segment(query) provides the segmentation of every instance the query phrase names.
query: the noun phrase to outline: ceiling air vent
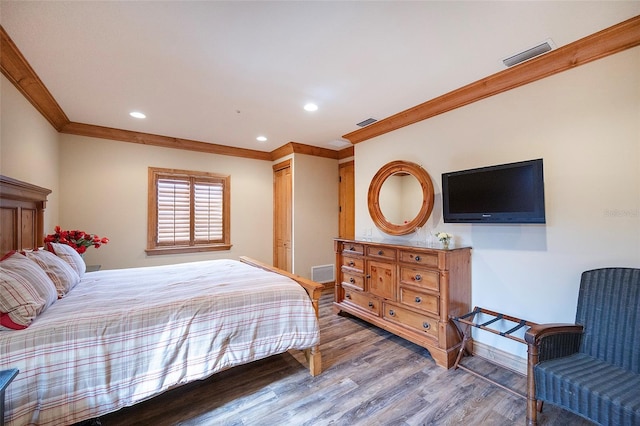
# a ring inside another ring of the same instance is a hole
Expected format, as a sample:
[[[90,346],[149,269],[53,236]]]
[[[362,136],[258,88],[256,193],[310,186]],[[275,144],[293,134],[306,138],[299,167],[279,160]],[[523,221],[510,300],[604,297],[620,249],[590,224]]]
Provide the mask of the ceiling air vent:
[[[555,46],[552,40],[548,38],[548,40],[536,46],[530,48],[522,52],[518,53],[503,60],[504,66],[510,67],[533,58],[547,52],[552,50]]]
[[[373,118],[369,118],[357,123],[357,126],[362,127],[364,127],[378,121],[378,120]]]

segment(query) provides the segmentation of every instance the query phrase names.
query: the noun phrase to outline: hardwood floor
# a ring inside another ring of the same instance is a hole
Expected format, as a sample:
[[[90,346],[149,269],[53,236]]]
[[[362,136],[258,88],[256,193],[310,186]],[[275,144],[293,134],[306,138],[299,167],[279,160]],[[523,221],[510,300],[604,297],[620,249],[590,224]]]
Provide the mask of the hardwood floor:
[[[221,372],[209,378],[174,389],[147,401],[99,418],[103,426],[146,425],[387,425],[525,425],[525,401],[462,370],[446,370],[436,365],[427,350],[353,317],[334,314],[331,305],[333,294],[326,291],[321,300],[321,346],[324,373],[312,378],[307,371],[296,359],[303,359],[302,353],[294,351]],[[526,379],[520,375],[493,365],[476,357],[469,357],[463,363],[490,375],[497,381],[524,393]],[[539,425],[592,425],[589,421],[550,405],[546,405],[539,417]]]

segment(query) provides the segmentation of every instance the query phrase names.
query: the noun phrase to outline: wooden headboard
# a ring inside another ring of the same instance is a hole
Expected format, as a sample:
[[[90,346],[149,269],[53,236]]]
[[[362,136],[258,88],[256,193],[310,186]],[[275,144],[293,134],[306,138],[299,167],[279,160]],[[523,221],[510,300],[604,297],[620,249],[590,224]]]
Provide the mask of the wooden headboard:
[[[0,256],[9,251],[14,250],[32,249],[43,245],[44,233],[44,211],[46,206],[47,196],[53,191],[8,177],[0,175]]]

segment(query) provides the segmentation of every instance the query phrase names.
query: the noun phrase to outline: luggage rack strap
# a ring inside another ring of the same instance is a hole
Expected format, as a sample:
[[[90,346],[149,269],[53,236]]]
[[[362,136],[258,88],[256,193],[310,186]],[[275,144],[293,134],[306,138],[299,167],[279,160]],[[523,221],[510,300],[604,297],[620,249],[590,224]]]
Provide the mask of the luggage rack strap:
[[[525,326],[530,326],[537,324],[523,319],[475,306],[473,311],[457,317],[452,318],[454,322],[465,324],[517,341],[524,344],[527,344],[522,338],[511,336],[514,332]],[[516,323],[516,326],[507,331],[499,331],[489,327],[488,326],[500,320],[505,320]],[[494,317],[483,323],[478,323],[474,322],[475,316],[480,313]]]

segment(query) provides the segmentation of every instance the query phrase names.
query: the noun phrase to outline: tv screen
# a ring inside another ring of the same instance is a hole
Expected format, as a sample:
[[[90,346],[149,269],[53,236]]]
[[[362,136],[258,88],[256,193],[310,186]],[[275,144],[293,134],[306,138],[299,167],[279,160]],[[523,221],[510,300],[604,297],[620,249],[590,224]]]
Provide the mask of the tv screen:
[[[452,172],[442,174],[443,210],[444,222],[449,223],[545,223],[543,159],[532,160]]]

